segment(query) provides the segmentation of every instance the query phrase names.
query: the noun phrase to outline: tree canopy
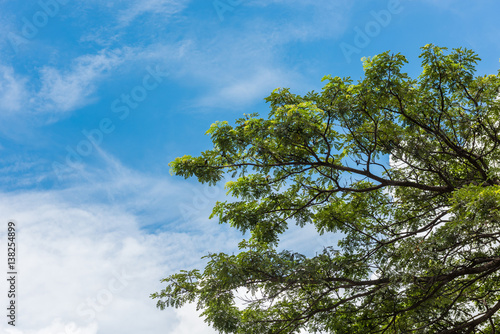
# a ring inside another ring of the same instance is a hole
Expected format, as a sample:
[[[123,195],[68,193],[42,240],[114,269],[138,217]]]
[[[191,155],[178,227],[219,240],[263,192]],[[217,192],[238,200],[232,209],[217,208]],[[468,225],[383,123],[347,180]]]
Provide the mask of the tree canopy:
[[[323,90],[298,96],[285,89],[276,89],[266,100],[271,107],[267,118],[254,114],[244,116],[231,125],[227,122],[215,122],[207,132],[214,146],[197,157],[183,156],[170,163],[173,173],[186,178],[196,176],[200,182],[212,184],[223,182],[234,200],[216,203],[211,216],[250,235],[239,244],[239,254],[214,253],[207,256],[208,263],[203,270],[182,271],[163,279],[166,288],[152,295],[160,308],[196,303],[206,321],[221,333],[298,333],[303,330],[313,333],[500,333],[500,103],[499,99],[500,75],[475,76],[475,68],[480,58],[471,50],[461,48],[450,50],[432,45],[422,47],[422,72],[415,80],[402,70],[407,60],[403,55],[386,52],[364,60],[364,77],[355,83],[352,79],[326,76]],[[300,225],[313,224],[319,233],[340,233],[342,239],[311,258],[289,250],[278,251],[279,237],[294,223]],[[242,288],[252,296],[244,307],[235,304],[236,295]]]

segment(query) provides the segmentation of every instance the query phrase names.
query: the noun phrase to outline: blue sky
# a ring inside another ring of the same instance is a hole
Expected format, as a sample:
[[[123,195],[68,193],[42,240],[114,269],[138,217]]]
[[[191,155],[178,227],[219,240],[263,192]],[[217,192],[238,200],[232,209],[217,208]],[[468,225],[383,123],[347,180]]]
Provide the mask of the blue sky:
[[[236,0],[198,1],[176,0],[66,0],[14,1],[0,0],[0,221],[16,220],[19,230],[19,302],[18,325],[14,328],[0,321],[0,331],[13,334],[72,333],[88,334],[105,333],[213,333],[192,308],[158,311],[148,296],[162,287],[158,280],[178,270],[202,266],[200,257],[211,251],[234,251],[242,235],[207,218],[215,201],[225,197],[222,185],[213,189],[169,175],[168,163],[178,156],[195,155],[211,146],[204,132],[217,120],[231,121],[245,113],[267,114],[268,108],[263,99],[276,87],[289,87],[294,94],[320,89],[323,75],[350,76],[356,80],[363,75],[360,58],[389,50],[405,54],[410,62],[406,70],[415,77],[420,73],[420,46],[430,43],[451,48],[462,47],[474,49],[482,59],[477,74],[497,74],[500,55],[498,15],[500,8],[498,1],[404,0],[332,0],[328,1]],[[294,228],[283,238],[283,247],[310,253],[335,240],[335,236],[317,237],[310,227],[301,232]],[[6,239],[6,227],[0,229],[1,245]],[[5,281],[0,283],[1,292],[7,289]],[[0,253],[0,262],[5,263],[5,253]]]

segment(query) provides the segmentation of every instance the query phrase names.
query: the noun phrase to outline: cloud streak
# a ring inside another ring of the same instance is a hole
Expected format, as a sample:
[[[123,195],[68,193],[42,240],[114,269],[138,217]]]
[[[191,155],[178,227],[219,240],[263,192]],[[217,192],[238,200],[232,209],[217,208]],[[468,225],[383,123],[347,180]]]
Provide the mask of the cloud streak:
[[[38,112],[62,113],[72,111],[89,103],[96,89],[96,82],[97,82],[126,60],[127,52],[120,50],[104,51],[94,55],[87,55],[81,56],[74,60],[69,70],[64,71],[51,66],[45,66],[40,70],[41,82],[41,88],[34,103],[34,109]]]

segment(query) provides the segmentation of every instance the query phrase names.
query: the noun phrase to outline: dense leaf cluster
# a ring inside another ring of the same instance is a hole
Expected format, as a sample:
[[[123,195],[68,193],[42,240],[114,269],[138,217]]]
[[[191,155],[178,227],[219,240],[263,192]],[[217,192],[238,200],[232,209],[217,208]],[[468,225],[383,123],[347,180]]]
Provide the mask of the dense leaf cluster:
[[[297,333],[304,329],[310,332],[344,333],[494,333],[500,326],[500,146],[500,103],[497,99],[500,85],[500,75],[475,76],[475,66],[480,58],[467,48],[451,50],[427,44],[421,55],[423,71],[415,80],[401,70],[407,61],[403,55],[387,52],[364,60],[365,77],[355,84],[350,78],[325,77],[326,84],[320,93],[312,92],[304,96],[293,95],[288,89],[277,89],[266,99],[272,109],[266,119],[252,113],[238,120],[233,127],[226,122],[215,122],[207,132],[212,138],[213,148],[196,157],[184,156],[170,163],[174,174],[214,184],[232,174],[234,180],[226,183],[227,190],[238,200],[217,203],[211,215],[252,236],[240,244],[241,253],[235,255],[211,254],[205,270],[184,271],[164,279],[165,289],[152,295],[160,308],[196,302],[206,320],[221,333]],[[290,251],[277,252],[276,245],[289,223],[314,224],[319,233],[341,233],[344,237],[339,243],[310,258]],[[241,289],[249,290],[251,297],[243,308],[234,301]]]

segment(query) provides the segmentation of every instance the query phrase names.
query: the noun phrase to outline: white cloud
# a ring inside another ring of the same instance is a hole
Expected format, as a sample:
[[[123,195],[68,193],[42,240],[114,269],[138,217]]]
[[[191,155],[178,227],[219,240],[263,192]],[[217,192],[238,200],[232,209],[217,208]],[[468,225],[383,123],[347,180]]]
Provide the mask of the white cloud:
[[[18,232],[18,321],[16,334],[64,333],[66,326],[76,329],[68,333],[92,334],[103,333],[182,333],[196,329],[198,333],[213,333],[191,308],[160,311],[155,307],[156,301],[150,299],[148,295],[161,289],[160,279],[177,270],[203,266],[200,258],[209,251],[228,250],[228,244],[234,247],[240,239],[239,234],[219,226],[215,221],[207,222],[207,211],[214,204],[198,200],[189,220],[182,218],[176,206],[192,197],[186,184],[179,185],[169,179],[143,175],[125,168],[117,161],[101,152],[102,157],[108,168],[98,173],[88,172],[88,182],[71,183],[60,190],[30,191],[15,193],[0,193],[0,209],[4,217],[15,219]],[[163,230],[152,234],[143,228],[158,219],[164,224]],[[8,327],[5,322],[0,322],[0,332],[6,332]],[[6,280],[1,280],[0,291],[6,291]],[[6,264],[6,254],[1,252],[0,261]],[[1,229],[0,239],[5,241],[6,233]],[[152,215],[143,215],[144,211],[156,213]]]
[[[97,324],[93,323],[83,327],[79,327],[73,322],[63,323],[60,318],[56,319],[49,325],[47,327],[36,330],[32,330],[24,331],[17,329],[13,329],[9,328],[5,330],[7,334],[98,334],[98,329]]]
[[[66,112],[71,111],[86,105],[90,102],[89,99],[95,91],[98,81],[104,76],[126,60],[128,53],[128,48],[123,50],[102,51],[94,55],[84,55],[79,57],[74,60],[69,70],[61,70],[57,68],[49,66],[45,66],[40,70],[41,82],[41,88],[36,98],[33,102],[37,111],[48,112]]]
[[[125,26],[130,24],[133,20],[142,15],[147,14],[151,14],[161,16],[167,18],[174,14],[182,11],[186,6],[188,1],[168,0],[138,0],[134,1],[131,1],[131,5],[126,9],[120,10],[118,16],[118,21],[120,24],[120,26]]]
[[[22,109],[24,102],[27,98],[28,95],[26,89],[26,79],[16,74],[11,66],[0,65],[0,99],[2,102],[0,108],[0,112],[6,114],[10,114],[18,112]]]
[[[194,315],[198,314],[198,311],[196,311],[195,305],[191,304],[177,310],[177,315],[179,320],[179,324],[172,330],[172,334],[191,334],[195,333],[208,334],[213,334],[218,333],[211,328],[207,328],[207,324],[200,318],[194,318]]]

